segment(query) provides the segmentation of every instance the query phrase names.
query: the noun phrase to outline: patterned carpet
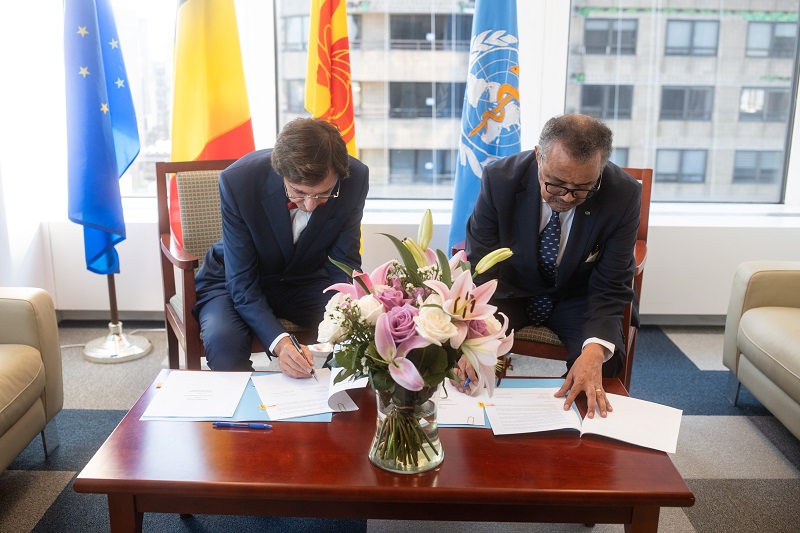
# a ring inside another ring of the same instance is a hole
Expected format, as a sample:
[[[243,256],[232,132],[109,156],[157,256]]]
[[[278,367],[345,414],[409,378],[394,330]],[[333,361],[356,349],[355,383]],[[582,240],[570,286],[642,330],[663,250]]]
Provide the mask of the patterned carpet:
[[[677,452],[671,457],[697,498],[694,507],[661,510],[659,532],[800,532],[800,443],[748,392],[743,389],[738,407],[731,406],[724,394],[727,371],[721,364],[722,328],[669,328],[643,327],[639,334],[631,388],[632,396],[669,405],[684,410]],[[105,496],[75,494],[71,485],[74,477],[166,363],[165,334],[157,330],[158,324],[126,324],[126,332],[147,336],[154,345],[153,353],[141,359],[114,365],[97,365],[83,360],[80,345],[105,334],[105,324],[65,324],[60,330],[64,363],[65,409],[56,418],[62,445],[46,460],[38,437],[0,477],[0,532],[89,532],[109,530]],[[623,532],[622,525],[598,525],[591,529],[579,524],[519,524],[460,522],[408,522],[369,520],[325,520],[294,518],[203,516],[182,519],[177,515],[145,514],[144,531],[210,532],[214,531],[418,533],[422,531],[448,532]],[[563,363],[516,358],[513,373],[521,375],[551,375],[563,373]],[[257,368],[268,368],[266,358],[256,359]]]

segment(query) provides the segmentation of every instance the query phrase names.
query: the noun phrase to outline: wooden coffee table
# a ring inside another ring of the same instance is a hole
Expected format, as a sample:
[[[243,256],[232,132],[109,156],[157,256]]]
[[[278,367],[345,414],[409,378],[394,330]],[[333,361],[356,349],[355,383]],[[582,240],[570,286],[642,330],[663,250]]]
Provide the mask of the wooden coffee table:
[[[667,454],[592,436],[581,438],[573,431],[495,437],[490,429],[440,428],[440,437],[446,456],[439,468],[419,475],[390,474],[373,466],[366,458],[375,427],[375,398],[369,389],[349,391],[361,409],[355,412],[333,414],[332,423],[275,422],[272,430],[213,429],[210,422],[139,421],[168,370],[164,370],[121,422],[74,481],[76,492],[107,494],[112,532],[141,531],[144,512],[462,521],[614,523],[626,524],[626,531],[644,532],[657,531],[660,507],[692,507],[694,497]],[[603,381],[607,392],[627,394],[617,378]]]

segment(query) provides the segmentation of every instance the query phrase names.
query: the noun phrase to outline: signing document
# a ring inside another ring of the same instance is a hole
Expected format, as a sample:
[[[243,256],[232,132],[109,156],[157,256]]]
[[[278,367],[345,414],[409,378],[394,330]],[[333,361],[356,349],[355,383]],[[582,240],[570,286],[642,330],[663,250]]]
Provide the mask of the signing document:
[[[478,426],[485,427],[485,421],[483,405],[490,402],[487,388],[483,388],[477,396],[471,396],[460,392],[446,379],[437,390],[434,400],[437,406],[437,421],[439,425],[472,426]],[[499,389],[494,389],[496,394]]]
[[[334,385],[333,381],[338,373],[346,369],[341,368],[329,369],[323,368],[315,370],[319,381],[312,379],[295,379],[280,373],[252,377],[252,381],[271,420],[282,420],[323,413],[358,410],[358,408],[345,390],[366,387],[368,379],[364,378],[354,381],[348,379]]]
[[[593,418],[581,419],[576,406],[566,411],[563,409],[564,399],[553,397],[558,388],[518,389],[495,389],[493,397],[486,403],[486,411],[494,434],[498,435],[566,429],[574,429],[582,434],[595,434],[641,446],[675,454],[682,413],[681,410],[654,403],[609,393],[607,397],[614,410],[608,412],[607,418],[602,418],[598,410]]]
[[[153,400],[142,415],[143,419],[158,417],[208,417],[225,418],[233,416],[250,378],[251,372],[172,371],[161,385]]]

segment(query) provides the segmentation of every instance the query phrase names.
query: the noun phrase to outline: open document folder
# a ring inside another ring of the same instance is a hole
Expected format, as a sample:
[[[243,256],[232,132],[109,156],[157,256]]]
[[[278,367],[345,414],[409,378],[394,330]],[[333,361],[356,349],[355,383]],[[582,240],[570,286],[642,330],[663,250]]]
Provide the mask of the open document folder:
[[[318,380],[310,379],[295,379],[280,373],[252,377],[252,381],[271,420],[281,420],[306,416],[315,414],[357,410],[358,408],[345,390],[365,387],[368,381],[366,377],[355,381],[347,380],[334,384],[334,379],[343,368],[329,369],[316,369]]]
[[[582,434],[595,434],[641,446],[675,454],[682,413],[681,410],[642,400],[608,393],[607,397],[613,408],[604,419],[596,412],[594,418],[581,418],[577,408],[563,410],[564,398],[553,397],[558,388],[520,388],[506,389],[498,388],[486,404],[486,413],[495,435],[536,432],[563,429],[574,429]]]

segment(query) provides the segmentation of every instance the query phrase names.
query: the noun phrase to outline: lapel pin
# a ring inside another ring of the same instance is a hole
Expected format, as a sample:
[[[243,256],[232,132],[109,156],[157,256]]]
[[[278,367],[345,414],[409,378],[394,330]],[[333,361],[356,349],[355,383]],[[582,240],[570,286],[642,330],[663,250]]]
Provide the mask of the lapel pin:
[[[587,210],[587,211],[584,212],[585,216],[586,214],[587,216],[591,214],[591,212]]]

